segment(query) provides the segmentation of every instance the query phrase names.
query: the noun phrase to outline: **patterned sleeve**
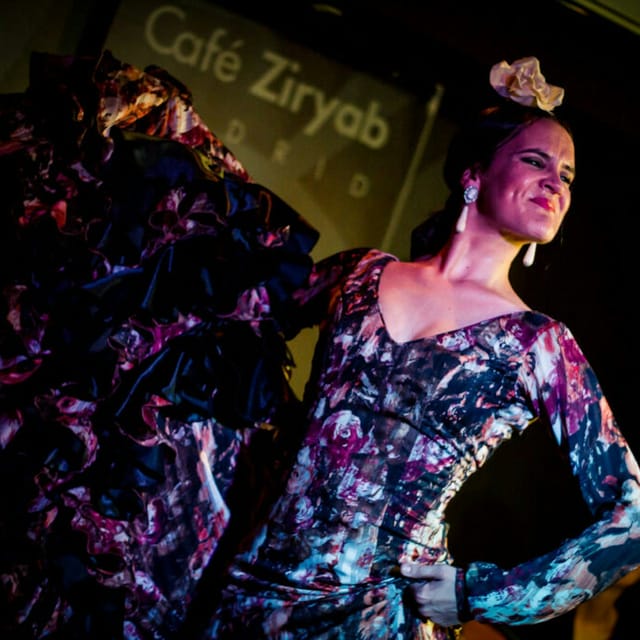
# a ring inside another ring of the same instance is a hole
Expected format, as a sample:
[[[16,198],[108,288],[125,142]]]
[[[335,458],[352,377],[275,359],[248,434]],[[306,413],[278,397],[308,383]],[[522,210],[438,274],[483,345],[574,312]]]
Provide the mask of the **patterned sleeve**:
[[[571,333],[563,324],[554,323],[537,337],[522,365],[521,381],[536,414],[549,423],[561,445],[566,448],[572,471],[579,483],[580,490],[595,520],[578,537],[567,539],[553,551],[507,570],[485,562],[471,563],[466,572],[466,592],[471,615],[478,620],[514,625],[540,622],[563,614],[607,587],[640,564],[640,470],[631,450],[618,427],[593,371]]]

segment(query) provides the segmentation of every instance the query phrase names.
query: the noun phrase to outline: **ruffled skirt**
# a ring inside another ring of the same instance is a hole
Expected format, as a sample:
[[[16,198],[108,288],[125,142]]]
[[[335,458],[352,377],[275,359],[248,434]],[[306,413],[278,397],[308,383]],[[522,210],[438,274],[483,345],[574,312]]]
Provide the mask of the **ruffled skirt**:
[[[253,182],[242,165],[197,116],[188,90],[160,68],[136,69],[105,53],[99,60],[33,55],[30,86],[24,94],[0,96],[0,164],[9,190],[3,194],[0,217],[1,304],[0,337],[0,471],[2,484],[0,568],[3,607],[0,636],[15,638],[183,638],[185,627],[207,609],[207,590],[239,540],[266,510],[298,431],[300,404],[287,383],[292,361],[285,342],[297,332],[292,312],[292,294],[309,275],[317,232],[270,191]]]

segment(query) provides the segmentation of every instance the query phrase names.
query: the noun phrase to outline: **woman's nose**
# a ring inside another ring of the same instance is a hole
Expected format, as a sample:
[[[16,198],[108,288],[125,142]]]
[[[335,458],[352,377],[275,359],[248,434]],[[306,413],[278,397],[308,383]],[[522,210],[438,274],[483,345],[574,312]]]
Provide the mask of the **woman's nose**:
[[[549,175],[544,178],[543,187],[547,190],[553,193],[558,193],[560,189],[561,181],[560,177],[555,175]]]

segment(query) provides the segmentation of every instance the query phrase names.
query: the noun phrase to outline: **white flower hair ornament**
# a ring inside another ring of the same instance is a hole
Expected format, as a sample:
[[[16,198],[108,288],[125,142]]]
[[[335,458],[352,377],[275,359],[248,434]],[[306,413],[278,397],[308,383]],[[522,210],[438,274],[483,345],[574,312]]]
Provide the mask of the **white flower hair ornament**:
[[[525,57],[515,61],[510,65],[505,61],[495,64],[492,68],[490,74],[490,84],[499,95],[524,106],[535,107],[545,111],[550,112],[562,103],[564,96],[564,89],[547,83],[541,72],[539,60],[535,57]]]

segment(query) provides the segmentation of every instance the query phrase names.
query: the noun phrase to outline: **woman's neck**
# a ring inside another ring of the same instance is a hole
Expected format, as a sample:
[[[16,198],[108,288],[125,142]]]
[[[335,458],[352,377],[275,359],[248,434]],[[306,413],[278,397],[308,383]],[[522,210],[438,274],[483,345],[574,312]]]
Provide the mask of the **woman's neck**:
[[[511,265],[521,247],[500,238],[467,234],[454,234],[443,248],[435,255],[427,261],[436,272],[438,276],[453,282],[471,282],[492,291],[508,293],[515,295],[509,277]]]

